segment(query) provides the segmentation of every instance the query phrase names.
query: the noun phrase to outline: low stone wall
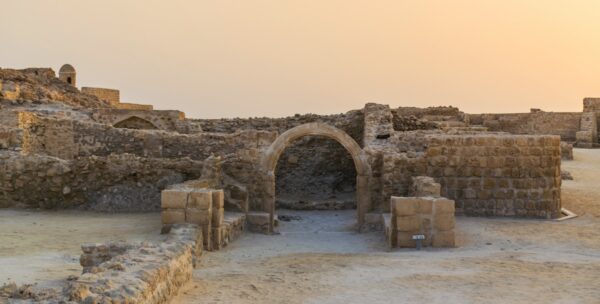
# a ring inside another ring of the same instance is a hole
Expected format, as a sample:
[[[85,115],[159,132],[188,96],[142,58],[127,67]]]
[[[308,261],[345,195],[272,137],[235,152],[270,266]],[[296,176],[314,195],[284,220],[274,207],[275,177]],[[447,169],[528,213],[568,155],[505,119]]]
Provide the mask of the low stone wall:
[[[416,241],[412,236],[419,235],[423,235],[422,245],[426,247],[430,246],[435,247],[455,247],[455,236],[454,232],[455,224],[455,212],[454,201],[444,198],[422,197],[391,197],[391,221],[386,224],[386,233],[391,247],[412,248],[416,248]]]
[[[154,110],[153,105],[142,104],[132,103],[126,103],[121,102],[115,106],[119,109],[134,110],[145,110],[150,111]]]
[[[71,159],[76,156],[102,156],[127,153],[148,157],[179,158],[187,157],[202,160],[212,155],[221,155],[234,154],[246,149],[258,149],[267,147],[277,137],[275,132],[249,130],[231,134],[208,133],[192,134],[183,134],[161,131],[125,129],[116,128],[103,124],[72,120],[67,120],[44,117],[28,112],[21,112],[19,116],[19,125],[23,130],[23,152],[29,155],[34,153],[50,155],[66,159]]]
[[[184,180],[200,178],[205,162],[192,160],[188,158],[174,159],[143,158],[128,154],[101,156],[80,157],[73,160],[66,160],[44,155],[22,155],[17,152],[0,150],[0,167],[5,171],[0,177],[0,207],[61,208],[80,206],[87,209],[103,211],[141,211],[160,210],[160,191],[172,184],[182,183]]]
[[[239,236],[244,229],[245,225],[245,215],[240,213],[235,215],[231,214],[227,216],[227,221],[225,221],[224,196],[223,190],[204,188],[201,189],[186,187],[185,183],[166,190],[162,191],[162,207],[161,218],[164,230],[176,224],[187,223],[195,224],[201,228],[204,242],[204,248],[209,251],[214,250],[218,250],[225,246],[231,241]]]
[[[66,295],[69,301],[75,301],[81,303],[168,303],[171,298],[177,294],[178,290],[192,278],[192,272],[202,252],[202,235],[195,225],[176,225],[171,227],[167,240],[159,244],[144,243],[137,245],[120,245],[110,244],[88,245],[81,246],[84,252],[81,258],[82,264],[86,270],[79,278],[68,286]]]
[[[489,131],[500,131],[515,134],[542,135],[559,135],[563,141],[567,141],[572,142],[576,141],[576,134],[580,129],[581,112],[566,113],[537,111],[530,113],[491,114],[469,114],[468,119],[472,125],[482,125],[488,128]]]

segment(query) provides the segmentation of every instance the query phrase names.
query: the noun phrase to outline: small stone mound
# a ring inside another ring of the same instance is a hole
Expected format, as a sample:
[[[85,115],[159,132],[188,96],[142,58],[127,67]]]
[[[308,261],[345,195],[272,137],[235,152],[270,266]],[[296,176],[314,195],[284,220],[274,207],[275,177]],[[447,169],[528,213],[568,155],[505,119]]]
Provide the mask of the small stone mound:
[[[563,170],[561,170],[561,179],[564,180],[572,180],[574,179],[570,172]]]

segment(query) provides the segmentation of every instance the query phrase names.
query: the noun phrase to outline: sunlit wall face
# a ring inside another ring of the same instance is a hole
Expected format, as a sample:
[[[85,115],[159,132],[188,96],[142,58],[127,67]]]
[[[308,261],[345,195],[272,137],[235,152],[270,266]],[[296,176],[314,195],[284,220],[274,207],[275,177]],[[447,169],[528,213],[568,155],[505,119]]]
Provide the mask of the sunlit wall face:
[[[0,3],[0,66],[18,68],[33,66],[58,68],[67,61],[77,68],[79,85],[120,88],[123,102],[151,103],[158,109],[181,109],[190,117],[283,116],[298,113],[337,113],[362,106],[366,102],[375,101],[397,106],[455,105],[467,112],[526,112],[532,107],[555,111],[581,111],[581,99],[586,96],[600,96],[600,0],[557,1],[552,0],[392,1],[278,1],[157,1],[5,0]]]

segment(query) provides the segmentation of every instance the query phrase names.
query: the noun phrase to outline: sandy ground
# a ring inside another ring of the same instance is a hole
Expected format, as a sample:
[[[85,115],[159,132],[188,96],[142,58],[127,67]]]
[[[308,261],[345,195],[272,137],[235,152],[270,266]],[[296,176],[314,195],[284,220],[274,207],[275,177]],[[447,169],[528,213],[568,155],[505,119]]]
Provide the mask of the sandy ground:
[[[9,282],[14,282],[18,284],[30,283],[37,283],[41,287],[56,287],[60,281],[71,275],[80,275],[82,270],[78,260],[81,253],[81,244],[120,240],[136,241],[155,240],[160,239],[160,217],[157,213],[149,214],[106,214],[77,211],[64,211],[56,212],[25,210],[5,210],[0,210],[0,285]]]
[[[278,214],[299,215],[302,220],[281,223],[281,235],[273,236],[246,234],[221,252],[204,254],[201,266],[194,272],[194,279],[173,302],[178,304],[189,303],[600,303],[600,150],[575,150],[575,161],[563,162],[563,169],[570,171],[576,180],[563,183],[563,206],[582,216],[562,222],[554,221],[457,217],[457,249],[400,250],[387,251],[382,233],[369,233],[359,234],[352,232],[355,211],[318,211],[314,212],[282,211]]]

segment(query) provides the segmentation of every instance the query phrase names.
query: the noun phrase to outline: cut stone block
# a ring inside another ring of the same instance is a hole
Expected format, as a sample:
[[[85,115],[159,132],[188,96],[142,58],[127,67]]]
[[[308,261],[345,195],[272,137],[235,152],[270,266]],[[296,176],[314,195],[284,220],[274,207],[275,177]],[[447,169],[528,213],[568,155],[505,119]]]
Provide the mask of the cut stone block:
[[[212,204],[213,208],[219,209],[224,208],[224,191],[222,190],[212,190]]]
[[[201,225],[202,234],[204,249],[208,251],[212,251],[213,250],[212,233],[212,227],[211,229],[210,225],[203,225],[202,227]]]
[[[413,177],[413,184],[411,188],[411,196],[420,197],[428,197],[426,196],[439,197],[441,190],[441,185],[435,181],[432,177],[424,176]]]
[[[224,215],[224,209],[222,208],[218,209],[214,208],[212,210],[212,227],[219,227],[223,225]]]
[[[434,207],[435,211],[433,211],[437,214],[446,213],[450,213],[454,214],[455,210],[455,201],[444,198],[439,198],[434,201]]]
[[[455,247],[455,236],[454,231],[437,231],[432,237],[432,246],[435,247]]]
[[[182,190],[176,189],[169,189],[161,191],[161,207],[164,209],[182,209],[186,208],[187,203],[188,199],[189,191]]]
[[[398,232],[397,235],[397,246],[401,248],[415,248],[416,246],[416,241],[412,239],[413,235],[420,234],[420,233],[416,231],[411,231],[413,232]]]
[[[181,223],[185,223],[186,222],[185,211],[184,209],[166,209],[161,212],[161,220],[163,224],[168,225]]]
[[[403,197],[392,197],[391,200],[392,207],[392,211],[398,216],[402,216],[415,215],[417,212],[417,202],[415,198]]]
[[[434,217],[434,229],[442,231],[446,231],[454,229],[455,225],[455,218],[454,214],[450,213],[437,213]]]
[[[418,231],[420,228],[420,220],[419,216],[415,215],[412,215],[408,216],[398,216],[396,220],[396,224],[398,232]]]
[[[200,226],[209,225],[210,227],[212,217],[211,210],[209,209],[205,210],[195,209],[191,209],[187,208],[185,214],[185,221],[188,223],[196,224]]]
[[[420,197],[422,198],[418,198],[417,205],[417,207],[418,213],[423,214],[431,214],[432,212],[432,208],[434,200],[434,198],[430,197]]]
[[[270,218],[269,213],[263,212],[251,212],[246,215],[247,226],[249,230],[253,232],[268,233],[269,229]]]
[[[191,192],[190,191],[188,202],[188,208],[192,208],[204,210],[210,209],[212,206],[212,195],[211,191],[203,190],[196,190]]]

